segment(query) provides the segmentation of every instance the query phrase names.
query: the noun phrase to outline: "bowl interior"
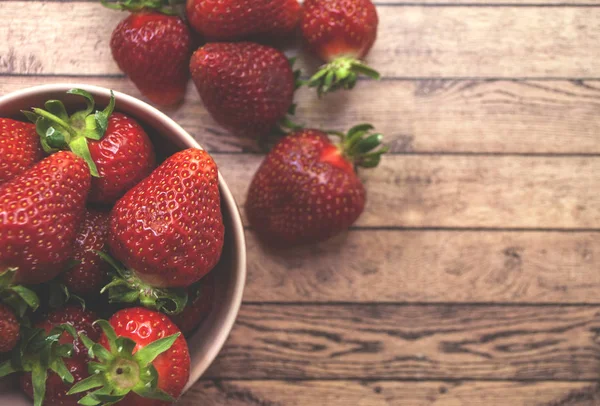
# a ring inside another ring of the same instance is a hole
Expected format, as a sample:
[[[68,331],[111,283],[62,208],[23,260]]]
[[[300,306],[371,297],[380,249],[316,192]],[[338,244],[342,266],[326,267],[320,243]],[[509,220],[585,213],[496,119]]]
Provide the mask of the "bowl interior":
[[[225,243],[220,262],[213,270],[215,281],[215,294],[211,313],[188,339],[188,343],[192,360],[190,378],[185,391],[203,374],[219,352],[231,330],[241,304],[246,272],[245,244],[243,227],[237,206],[224,180],[219,173],[219,183],[221,194],[223,215],[225,226]],[[132,116],[143,126],[154,144],[158,161],[162,160],[179,150],[192,147],[202,148],[193,138],[167,116],[145,103],[125,94],[115,92],[116,100],[115,110]],[[104,108],[108,103],[110,94],[108,89],[85,85],[60,84],[40,86],[12,93],[0,98],[0,116],[26,121],[20,110],[28,110],[32,107],[43,107],[44,102],[51,99],[57,99],[64,102],[68,111],[83,106],[81,97],[64,94],[68,89],[75,88],[85,89],[93,95],[98,108]],[[8,379],[0,383],[0,404],[8,404],[16,406],[31,404],[18,390],[10,389],[15,387]]]

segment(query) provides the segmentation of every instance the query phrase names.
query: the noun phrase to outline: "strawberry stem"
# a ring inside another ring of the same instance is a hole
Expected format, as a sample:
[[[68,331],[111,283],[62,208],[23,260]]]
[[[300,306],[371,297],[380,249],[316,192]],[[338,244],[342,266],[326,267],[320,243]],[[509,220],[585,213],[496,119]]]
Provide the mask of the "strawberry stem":
[[[339,57],[327,64],[322,66],[308,81],[307,85],[312,88],[316,86],[319,97],[331,92],[341,89],[350,90],[355,86],[359,76],[363,75],[377,80],[380,79],[380,74],[375,70],[356,58],[344,56],[345,57]]]
[[[101,0],[101,4],[109,9],[132,12],[151,11],[157,11],[163,14],[170,15],[177,15],[178,13],[176,8],[179,4],[183,4],[186,0],[118,0],[115,2],[110,2],[106,0]]]
[[[372,133],[374,127],[369,124],[360,124],[351,128],[346,134],[336,132],[332,133],[341,138],[339,146],[345,158],[354,163],[356,167],[371,168],[376,167],[380,162],[381,156],[389,151],[389,147],[382,145],[383,135],[379,133]]]

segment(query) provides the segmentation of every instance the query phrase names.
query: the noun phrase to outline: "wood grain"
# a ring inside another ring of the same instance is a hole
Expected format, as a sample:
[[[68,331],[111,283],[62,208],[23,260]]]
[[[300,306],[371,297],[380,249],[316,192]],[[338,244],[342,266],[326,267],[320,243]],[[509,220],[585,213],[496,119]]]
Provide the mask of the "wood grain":
[[[415,156],[392,155],[385,158],[376,170],[362,172],[368,192],[367,207],[356,225],[382,227],[462,227],[555,228],[598,228],[600,224],[600,196],[597,192],[600,188],[600,160],[592,158],[563,157]],[[262,160],[260,155],[218,154],[215,159],[238,202],[243,205],[251,178]]]
[[[600,33],[597,29],[600,19],[600,9],[593,7],[522,7],[407,7],[382,5],[378,7],[380,19],[379,38],[369,57],[369,62],[387,77],[594,77],[597,73],[597,45],[600,41]],[[27,1],[0,2],[0,15],[11,15],[0,35],[0,72],[26,74],[115,74],[119,72],[111,57],[108,44],[112,30],[124,15],[89,2],[38,2],[36,7],[30,7]],[[300,63],[311,71],[319,62],[307,57]],[[77,38],[76,50],[65,51],[65,44]],[[38,24],[48,16],[52,15],[51,24]],[[40,46],[33,38],[44,38],[44,46]],[[28,6],[28,13],[20,12]]]
[[[580,307],[546,306],[542,307],[438,305],[421,306],[366,305],[320,306],[244,305],[232,333],[217,360],[204,377],[211,379],[262,379],[272,377],[279,379],[354,379],[358,378],[381,379],[437,379],[552,380],[596,380],[600,371],[600,307]]]
[[[297,95],[297,121],[313,127],[345,130],[354,123],[369,122],[377,127],[394,153],[442,152],[449,153],[514,153],[535,154],[600,153],[600,142],[597,131],[600,126],[600,81],[416,80],[387,80],[379,82],[361,82],[355,91],[336,93],[323,100],[317,100],[312,90],[301,89]],[[190,82],[185,103],[178,108],[162,109],[198,139],[208,150],[221,152],[260,151],[255,142],[228,134],[213,121],[204,108],[194,87]],[[23,88],[52,82],[93,84],[118,90],[144,99],[136,88],[126,78],[86,77],[0,77],[0,92],[6,93]]]
[[[218,380],[198,382],[179,402],[182,406],[215,406],[219,405],[236,406],[374,406],[496,406],[597,406],[600,402],[600,388],[598,384],[573,382],[447,382],[333,381],[227,381]]]
[[[259,243],[252,232],[247,232],[248,256],[248,276],[244,300],[251,302],[493,302],[528,303],[599,303],[600,279],[600,233],[494,232],[474,232],[371,230],[357,230],[320,245],[281,251],[271,250]]]

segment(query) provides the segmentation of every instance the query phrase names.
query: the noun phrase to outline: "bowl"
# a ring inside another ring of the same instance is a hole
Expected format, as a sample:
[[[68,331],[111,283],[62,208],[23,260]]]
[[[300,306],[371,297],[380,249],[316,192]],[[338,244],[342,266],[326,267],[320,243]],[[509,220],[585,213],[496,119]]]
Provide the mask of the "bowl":
[[[225,225],[225,242],[220,262],[214,270],[215,276],[215,301],[210,314],[196,331],[188,339],[191,358],[190,378],[185,388],[184,392],[200,378],[220,351],[232,328],[241,304],[246,275],[246,251],[243,227],[238,207],[225,181],[219,172],[219,183],[223,216]],[[151,106],[131,96],[115,91],[116,103],[115,110],[132,116],[143,126],[157,148],[157,158],[165,158],[178,150],[188,148],[202,148],[194,138],[175,122],[163,113]],[[50,84],[23,89],[0,97],[0,117],[9,117],[26,121],[20,110],[28,110],[32,107],[43,107],[44,102],[51,99],[63,100],[67,109],[82,105],[81,97],[66,94],[67,90],[74,88],[84,89],[93,95],[98,107],[102,108],[107,105],[110,97],[110,90],[105,88],[80,84]],[[11,380],[7,379],[0,383],[0,404],[16,406],[33,404],[21,392]]]

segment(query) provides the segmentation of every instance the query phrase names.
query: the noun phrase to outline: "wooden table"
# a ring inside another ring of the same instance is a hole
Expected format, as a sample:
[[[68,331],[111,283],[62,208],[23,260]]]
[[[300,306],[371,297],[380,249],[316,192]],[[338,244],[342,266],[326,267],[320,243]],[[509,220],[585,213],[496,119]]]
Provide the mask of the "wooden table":
[[[306,89],[297,94],[299,121],[322,127],[344,129],[357,122],[369,121],[385,134],[392,151],[378,170],[362,172],[370,195],[367,209],[350,233],[318,246],[277,253],[262,248],[248,230],[249,277],[244,302],[237,324],[217,361],[181,402],[185,405],[279,406],[484,405],[600,405],[600,187],[600,4],[595,0],[479,0],[420,0],[408,3],[379,0],[380,35],[369,61],[385,75],[380,82],[361,81],[355,90],[318,100]],[[120,73],[111,58],[108,43],[111,30],[124,15],[105,9],[93,1],[29,1],[0,1],[0,88],[3,93],[40,83],[75,82],[105,86],[139,96],[139,92]],[[243,204],[249,180],[262,158],[254,144],[228,135],[210,119],[191,85],[184,106],[166,110],[214,155],[239,202]],[[316,66],[304,57],[302,66]]]

